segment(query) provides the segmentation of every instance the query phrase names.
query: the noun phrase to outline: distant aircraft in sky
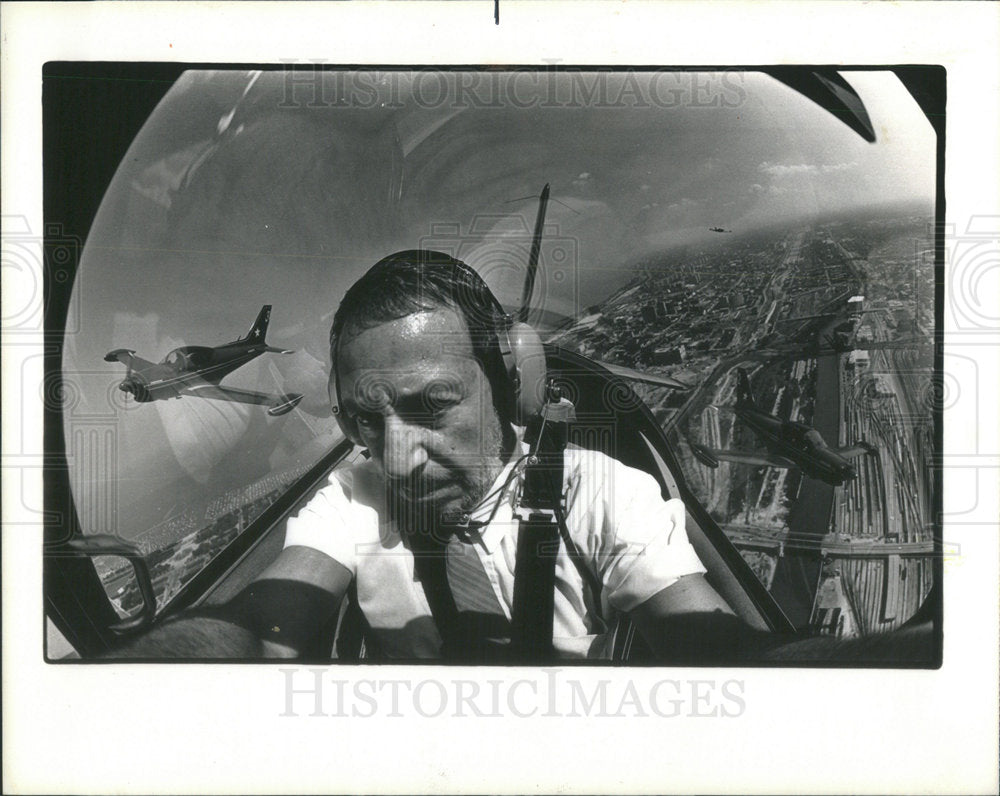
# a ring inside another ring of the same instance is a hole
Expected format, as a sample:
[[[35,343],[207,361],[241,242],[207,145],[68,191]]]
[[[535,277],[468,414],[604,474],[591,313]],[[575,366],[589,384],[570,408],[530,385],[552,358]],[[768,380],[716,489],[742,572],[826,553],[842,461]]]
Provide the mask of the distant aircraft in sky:
[[[293,351],[266,345],[265,338],[272,305],[264,305],[246,336],[216,347],[184,346],[169,352],[160,363],[154,363],[136,356],[134,351],[129,349],[115,349],[104,356],[105,361],[123,363],[127,369],[125,377],[118,389],[142,403],[184,396],[191,396],[267,406],[268,416],[280,416],[292,410],[302,398],[301,394],[274,395],[220,386],[221,379],[265,352],[289,354]]]
[[[722,460],[754,465],[784,468],[798,468],[807,476],[819,479],[834,486],[839,486],[856,477],[857,471],[849,460],[864,454],[875,454],[875,448],[864,442],[842,448],[830,448],[816,429],[800,422],[782,420],[761,410],[754,401],[747,371],[738,369],[737,401],[734,410],[737,418],[753,430],[769,450],[770,454],[757,454],[713,449],[691,442],[692,454],[705,466],[717,468]]]
[[[721,233],[729,233],[732,231],[719,227],[710,227],[709,230],[714,232]]]

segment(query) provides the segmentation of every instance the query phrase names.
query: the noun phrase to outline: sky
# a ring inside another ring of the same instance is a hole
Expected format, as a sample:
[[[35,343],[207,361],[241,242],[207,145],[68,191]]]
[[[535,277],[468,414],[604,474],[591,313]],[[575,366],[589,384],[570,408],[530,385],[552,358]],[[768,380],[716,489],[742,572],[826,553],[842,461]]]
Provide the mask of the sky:
[[[113,432],[114,443],[104,457],[73,457],[77,489],[101,480],[116,485],[111,509],[91,513],[99,530],[129,535],[135,527],[268,473],[317,456],[340,436],[328,410],[326,338],[333,312],[345,288],[376,260],[396,250],[418,246],[445,250],[476,266],[506,304],[517,303],[540,188],[552,184],[538,294],[546,309],[573,316],[629,280],[629,266],[649,254],[712,240],[711,225],[743,233],[803,216],[898,202],[933,203],[935,144],[932,128],[892,73],[847,73],[867,107],[879,140],[870,145],[832,116],[762,73],[685,74],[503,73],[339,73],[318,84],[290,85],[284,73],[201,72],[185,74],[146,123],[110,186],[87,241],[69,314],[81,323],[66,339],[64,366],[80,385],[79,400],[64,420],[68,434],[99,417]],[[268,343],[295,349],[293,356],[265,355],[223,381],[241,388],[304,393],[302,405],[284,418],[268,418],[261,407],[189,398],[126,406],[116,388],[125,368],[102,360],[107,351],[124,346],[155,362],[179,345],[217,345],[244,335],[262,304],[273,304]]]

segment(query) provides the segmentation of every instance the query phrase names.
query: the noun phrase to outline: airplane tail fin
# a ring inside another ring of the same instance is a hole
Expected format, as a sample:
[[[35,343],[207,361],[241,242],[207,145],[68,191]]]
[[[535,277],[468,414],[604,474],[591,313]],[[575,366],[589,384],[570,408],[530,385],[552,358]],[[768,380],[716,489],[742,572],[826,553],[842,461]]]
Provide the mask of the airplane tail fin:
[[[755,405],[755,401],[752,391],[748,374],[746,370],[740,368],[737,372],[737,376],[738,380],[737,384],[736,403],[738,407]]]
[[[264,305],[246,336],[240,338],[240,342],[264,342],[269,322],[272,305]]]

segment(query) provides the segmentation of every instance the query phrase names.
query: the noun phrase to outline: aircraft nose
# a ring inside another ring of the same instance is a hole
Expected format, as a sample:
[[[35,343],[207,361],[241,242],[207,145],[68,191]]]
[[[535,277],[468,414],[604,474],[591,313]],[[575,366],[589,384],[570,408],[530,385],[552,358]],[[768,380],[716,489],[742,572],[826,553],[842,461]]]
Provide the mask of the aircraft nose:
[[[118,389],[127,395],[132,395],[137,402],[144,402],[150,400],[144,384],[141,380],[132,377],[126,379],[119,383]]]

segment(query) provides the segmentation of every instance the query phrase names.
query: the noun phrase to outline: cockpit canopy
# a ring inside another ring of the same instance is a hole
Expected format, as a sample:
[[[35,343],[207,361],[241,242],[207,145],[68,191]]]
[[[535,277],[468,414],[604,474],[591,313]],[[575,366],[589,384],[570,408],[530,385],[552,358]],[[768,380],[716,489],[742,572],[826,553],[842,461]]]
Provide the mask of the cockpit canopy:
[[[825,446],[825,442],[819,432],[810,425],[796,421],[792,421],[786,423],[781,429],[781,434],[784,439],[789,442],[803,447],[809,445],[815,447],[821,447]]]
[[[819,432],[814,429],[810,429],[804,436],[805,440],[810,442],[817,447],[825,447],[825,442]]]
[[[859,288],[856,262],[899,231],[921,235],[932,226],[936,143],[932,129],[902,83],[889,71],[843,73],[870,111],[880,137],[873,143],[786,80],[753,69],[698,73],[682,70],[187,71],[172,86],[135,140],[114,178],[86,241],[67,317],[77,319],[64,349],[63,370],[88,375],[110,350],[169,351],[162,363],[180,373],[211,366],[213,345],[230,339],[264,303],[275,306],[270,338],[290,355],[262,357],[226,375],[220,387],[243,392],[246,402],[218,401],[210,385],[199,396],[124,405],[110,423],[107,462],[73,456],[70,465],[76,507],[91,529],[110,530],[139,541],[151,555],[160,605],[171,599],[194,572],[344,439],[328,403],[329,333],[334,311],[348,287],[377,260],[402,249],[435,249],[456,256],[479,272],[507,310],[520,309],[542,186],[552,186],[527,317],[548,345],[631,371],[636,395],[676,452],[691,490],[719,522],[746,521],[744,493],[757,497],[755,525],[784,522],[780,503],[797,478],[751,491],[740,466],[711,469],[690,456],[689,441],[726,449],[742,431],[732,417],[734,375],[719,366],[762,365],[753,375],[757,405],[784,418],[801,418],[786,433],[817,444],[814,367],[793,361]],[[63,412],[65,439],[84,434],[123,376],[118,364],[90,382],[80,376],[80,412]],[[292,411],[274,416],[253,401],[259,395],[302,395]],[[597,397],[602,411],[632,411],[632,393],[611,389]],[[566,396],[583,406],[574,379],[566,378]],[[115,493],[103,488],[128,474],[128,488]],[[908,323],[917,324],[923,310],[907,306]]]
[[[171,351],[163,358],[163,363],[179,371],[195,370],[210,365],[212,358],[212,349],[204,346],[184,346]]]

